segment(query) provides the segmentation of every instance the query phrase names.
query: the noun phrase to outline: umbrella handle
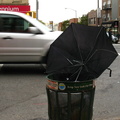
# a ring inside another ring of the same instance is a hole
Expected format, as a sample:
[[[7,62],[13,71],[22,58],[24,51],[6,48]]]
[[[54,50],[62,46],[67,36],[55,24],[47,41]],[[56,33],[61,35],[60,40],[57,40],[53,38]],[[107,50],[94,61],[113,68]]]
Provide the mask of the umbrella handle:
[[[109,68],[106,69],[110,70],[109,76],[110,78],[112,74],[112,70]]]

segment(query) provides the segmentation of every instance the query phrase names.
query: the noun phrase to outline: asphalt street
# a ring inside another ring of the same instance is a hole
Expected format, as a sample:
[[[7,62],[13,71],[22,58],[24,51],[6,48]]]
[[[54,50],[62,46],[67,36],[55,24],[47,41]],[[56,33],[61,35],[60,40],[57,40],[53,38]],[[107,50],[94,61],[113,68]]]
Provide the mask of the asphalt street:
[[[22,65],[15,64],[15,65],[5,64],[7,65],[0,65],[0,120],[48,120],[48,111],[47,107],[48,107],[46,91],[46,79],[47,81],[46,75],[42,66],[33,64],[31,65],[22,64]],[[105,70],[103,74],[97,79],[96,80],[96,87],[94,103],[94,111],[93,120],[120,120],[120,91],[119,93],[120,87],[120,69],[119,71],[120,65],[120,57],[119,55],[115,61],[114,61],[110,67],[112,70],[112,75],[113,76],[109,77],[109,70]],[[120,44],[116,44],[114,45],[116,49],[120,54]]]

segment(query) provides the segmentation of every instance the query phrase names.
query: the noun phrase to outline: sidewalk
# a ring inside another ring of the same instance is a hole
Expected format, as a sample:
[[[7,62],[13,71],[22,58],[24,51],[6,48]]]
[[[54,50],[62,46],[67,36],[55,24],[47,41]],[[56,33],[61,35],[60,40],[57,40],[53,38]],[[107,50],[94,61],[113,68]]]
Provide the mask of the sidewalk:
[[[117,117],[113,118],[109,118],[103,119],[97,118],[99,119],[92,119],[95,120],[120,120],[120,116],[119,118]]]
[[[103,119],[97,118],[99,119],[92,119],[95,120],[120,120],[120,116],[119,118],[117,117],[113,118],[111,118]],[[47,119],[37,118],[35,119],[30,119],[33,120],[49,120]]]

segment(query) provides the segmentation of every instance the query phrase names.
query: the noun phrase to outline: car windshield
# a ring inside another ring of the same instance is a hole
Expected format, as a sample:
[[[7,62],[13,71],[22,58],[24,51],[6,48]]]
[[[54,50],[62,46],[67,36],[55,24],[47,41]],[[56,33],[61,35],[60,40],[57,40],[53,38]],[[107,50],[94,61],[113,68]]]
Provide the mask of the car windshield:
[[[33,20],[36,26],[39,27],[40,27],[41,30],[45,32],[50,32],[52,30],[50,29],[39,21],[34,18],[33,19]]]
[[[9,25],[15,24],[17,23],[17,27],[20,27],[18,28],[23,30],[24,28],[24,31],[27,26],[26,26],[27,25],[29,21],[29,25],[30,23],[31,25],[36,27],[44,33],[49,32],[52,30],[50,29],[39,21],[34,18],[31,17],[26,15],[22,14],[23,15],[22,16],[20,16],[11,14],[2,14],[4,13],[0,14],[1,21],[3,18],[4,20],[4,28],[9,29],[7,28],[11,26]],[[25,25],[25,22],[27,24]],[[21,17],[23,16],[24,15],[24,17]],[[14,26],[16,25],[12,25]]]

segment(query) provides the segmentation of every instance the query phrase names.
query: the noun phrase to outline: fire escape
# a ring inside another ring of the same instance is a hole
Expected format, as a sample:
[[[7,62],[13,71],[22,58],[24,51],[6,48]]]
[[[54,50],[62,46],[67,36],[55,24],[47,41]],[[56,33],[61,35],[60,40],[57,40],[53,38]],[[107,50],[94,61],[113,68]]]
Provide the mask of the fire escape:
[[[112,11],[111,0],[107,0],[109,1],[103,3],[102,10],[103,10],[102,21],[105,22],[111,21],[111,13]]]

